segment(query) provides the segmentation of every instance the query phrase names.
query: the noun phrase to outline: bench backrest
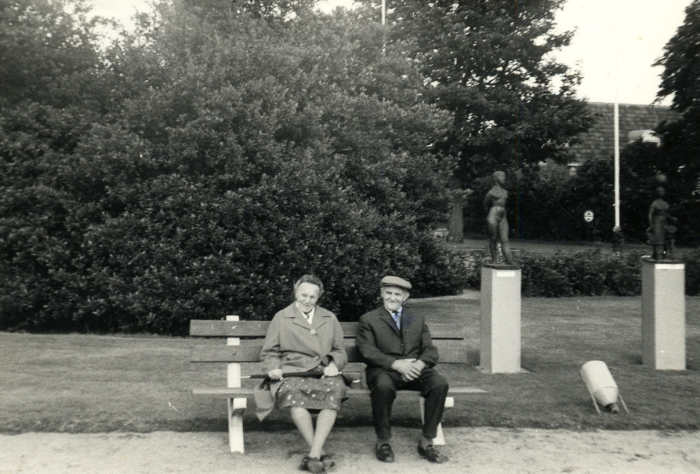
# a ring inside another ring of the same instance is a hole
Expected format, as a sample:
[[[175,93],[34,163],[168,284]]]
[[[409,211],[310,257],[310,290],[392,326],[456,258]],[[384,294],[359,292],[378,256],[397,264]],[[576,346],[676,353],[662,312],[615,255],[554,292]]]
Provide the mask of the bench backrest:
[[[209,338],[240,338],[240,345],[206,344],[198,344],[193,347],[191,361],[204,363],[208,362],[235,363],[259,362],[259,358],[265,336],[270,323],[266,321],[190,320],[190,336]],[[439,363],[467,363],[467,347],[464,327],[459,324],[431,323],[429,327],[433,343],[439,349]],[[345,340],[345,345],[348,356],[348,361],[352,363],[362,362],[359,352],[355,346],[355,338],[358,328],[358,323],[341,322]]]

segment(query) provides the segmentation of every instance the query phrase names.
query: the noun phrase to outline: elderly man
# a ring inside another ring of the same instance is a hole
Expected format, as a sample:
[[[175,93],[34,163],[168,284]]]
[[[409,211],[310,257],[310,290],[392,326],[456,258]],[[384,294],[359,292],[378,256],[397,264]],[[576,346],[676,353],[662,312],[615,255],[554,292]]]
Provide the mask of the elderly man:
[[[425,399],[425,415],[421,438],[418,445],[418,453],[430,462],[439,463],[447,461],[446,457],[437,451],[433,445],[442,416],[448,388],[447,380],[434,369],[438,359],[438,351],[432,343],[430,333],[423,317],[411,313],[403,308],[412,287],[408,281],[395,276],[386,276],[381,280],[380,289],[383,306],[362,316],[359,323],[356,345],[366,364],[366,378],[371,391],[373,418],[377,440],[375,449],[377,458],[383,462],[393,462],[395,458],[390,443],[391,434],[390,417],[397,390],[410,390],[419,391]]]

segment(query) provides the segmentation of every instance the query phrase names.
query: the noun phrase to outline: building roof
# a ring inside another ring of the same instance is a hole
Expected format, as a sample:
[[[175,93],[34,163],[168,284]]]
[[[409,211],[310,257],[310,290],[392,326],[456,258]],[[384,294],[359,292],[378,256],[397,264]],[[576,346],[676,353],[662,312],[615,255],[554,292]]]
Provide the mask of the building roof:
[[[579,136],[580,142],[571,146],[570,151],[575,161],[580,162],[599,157],[613,157],[615,152],[614,147],[614,103],[609,103],[592,102],[588,104],[593,119],[593,123],[589,131]],[[628,143],[628,133],[637,130],[654,130],[661,121],[674,121],[681,117],[679,113],[665,106],[659,106],[628,104],[619,104],[619,137],[620,149]]]

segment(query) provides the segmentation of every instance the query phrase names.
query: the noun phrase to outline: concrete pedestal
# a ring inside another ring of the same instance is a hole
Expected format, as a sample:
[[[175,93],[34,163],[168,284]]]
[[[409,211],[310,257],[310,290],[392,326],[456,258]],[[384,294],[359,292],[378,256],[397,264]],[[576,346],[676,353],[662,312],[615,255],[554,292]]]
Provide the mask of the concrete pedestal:
[[[658,262],[651,260],[643,260],[642,265],[642,357],[643,365],[649,366],[657,370],[686,370],[685,301],[685,287],[684,264],[676,262]]]
[[[481,370],[486,373],[517,373],[521,371],[521,270],[517,267],[485,264],[481,270],[481,343],[480,362]]]

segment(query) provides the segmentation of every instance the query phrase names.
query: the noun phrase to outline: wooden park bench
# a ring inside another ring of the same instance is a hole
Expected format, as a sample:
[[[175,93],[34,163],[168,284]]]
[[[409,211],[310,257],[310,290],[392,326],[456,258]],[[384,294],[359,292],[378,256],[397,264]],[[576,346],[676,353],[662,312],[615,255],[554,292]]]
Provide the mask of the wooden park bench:
[[[238,316],[227,316],[225,320],[190,320],[190,336],[209,338],[226,338],[226,344],[213,344],[209,341],[193,346],[191,363],[227,363],[227,387],[217,388],[197,388],[193,390],[193,395],[226,399],[228,408],[229,444],[231,452],[244,452],[243,415],[247,405],[247,400],[252,397],[254,387],[260,380],[251,381],[249,386],[243,386],[242,381],[247,377],[243,374],[260,374],[259,357],[269,324],[265,321],[239,321]],[[439,364],[467,364],[467,350],[464,327],[459,324],[448,324],[432,323],[430,327],[432,339],[439,351]],[[345,338],[345,344],[349,362],[343,370],[344,374],[356,373],[359,380],[365,370],[355,343],[359,323],[341,323]],[[481,389],[470,387],[450,387],[445,407],[454,407],[454,396],[482,393],[487,393]],[[364,387],[362,383],[355,383],[347,390],[348,398],[369,397],[370,390]],[[409,399],[420,400],[421,417],[423,417],[423,400],[418,392],[410,391],[399,391],[396,399]],[[445,445],[444,436],[440,425],[434,444]]]

